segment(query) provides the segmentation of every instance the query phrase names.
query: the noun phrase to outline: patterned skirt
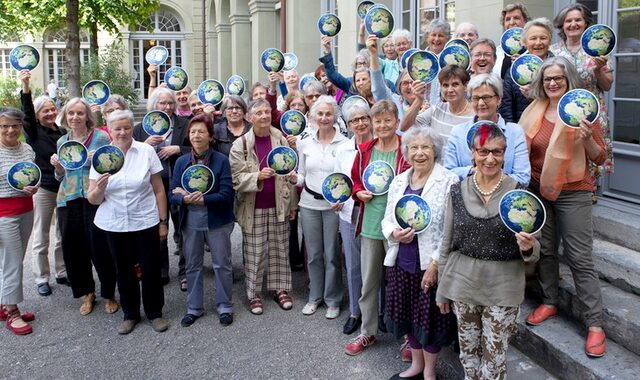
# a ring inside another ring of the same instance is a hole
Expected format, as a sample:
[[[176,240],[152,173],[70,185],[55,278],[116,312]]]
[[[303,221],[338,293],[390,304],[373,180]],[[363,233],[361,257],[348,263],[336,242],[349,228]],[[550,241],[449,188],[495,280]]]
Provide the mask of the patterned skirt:
[[[457,337],[457,327],[455,315],[451,312],[447,314],[441,314],[436,304],[436,287],[432,288],[426,293],[421,289],[421,282],[424,271],[413,274],[405,271],[395,265],[386,269],[387,282],[385,312],[385,323],[388,330],[398,338],[408,334],[412,335],[424,346],[434,346],[445,347],[451,344]]]

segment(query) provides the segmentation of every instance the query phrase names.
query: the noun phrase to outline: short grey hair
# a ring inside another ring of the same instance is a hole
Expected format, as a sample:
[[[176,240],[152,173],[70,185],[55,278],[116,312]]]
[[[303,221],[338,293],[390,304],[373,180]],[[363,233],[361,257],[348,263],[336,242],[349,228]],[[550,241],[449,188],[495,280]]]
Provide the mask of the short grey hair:
[[[395,43],[398,38],[403,38],[407,39],[410,43],[413,43],[411,34],[409,30],[405,29],[397,29],[390,35],[391,40]]]
[[[477,46],[482,45],[488,45],[491,49],[492,50],[494,59],[498,58],[497,57],[496,48],[495,42],[493,40],[486,38],[479,38],[472,42],[470,46],[470,54],[473,55],[473,52]]]
[[[437,161],[442,157],[442,152],[444,148],[444,140],[442,136],[432,128],[424,127],[419,127],[414,125],[407,131],[403,134],[401,141],[401,150],[404,157],[408,158],[408,146],[417,138],[422,137],[430,140],[433,145],[433,150],[435,155],[434,160]]]
[[[121,95],[117,94],[112,94],[103,106],[102,109],[106,108],[107,104],[113,103],[117,104],[120,108],[122,110],[127,110],[129,109],[129,105],[125,98]]]
[[[532,82],[529,87],[529,95],[535,99],[548,99],[548,98],[544,89],[544,72],[549,68],[553,66],[557,66],[561,68],[567,81],[567,91],[577,88],[583,87],[583,83],[574,65],[567,59],[560,56],[547,58],[537,72]]]
[[[500,19],[500,25],[503,26],[506,15],[506,14],[515,10],[519,10],[524,18],[525,22],[528,22],[531,18],[528,11],[525,6],[521,3],[511,3],[513,4],[508,4],[502,9]]]
[[[48,96],[46,95],[42,95],[37,97],[33,100],[34,110],[37,118],[37,115],[46,105],[49,101],[57,110],[57,107],[54,100]]]
[[[426,28],[425,33],[425,37],[429,35],[431,33],[437,30],[438,30],[442,31],[445,35],[450,37],[451,33],[451,29],[450,25],[446,22],[440,19],[432,19]]]
[[[367,62],[366,63],[365,67],[369,68],[371,59],[369,51],[365,48],[366,49],[361,49],[357,54],[352,63],[352,70],[355,70],[357,67],[357,62],[359,58],[364,60]]]
[[[494,73],[487,73],[485,74],[479,74],[473,77],[469,82],[467,86],[467,93],[470,99],[471,98],[473,91],[478,88],[484,85],[490,86],[498,96],[502,99],[503,95],[503,86],[502,81],[498,75]]]
[[[468,22],[461,22],[456,28],[454,32],[454,36],[457,38],[458,37],[459,29],[463,27],[464,26],[471,26],[472,29],[474,33],[478,36],[478,30],[476,25],[472,23]]]
[[[355,117],[353,116],[363,113],[370,118],[371,116],[371,110],[368,104],[366,105],[359,102],[354,102],[349,105],[343,109],[343,118],[347,123]]]
[[[232,103],[240,107],[242,111],[243,115],[247,113],[247,105],[243,98],[241,96],[235,95],[227,95],[224,99],[221,106],[220,110],[223,115],[227,108],[231,106],[233,104]]]
[[[176,99],[175,92],[167,88],[163,87],[160,87],[155,89],[149,98],[147,104],[147,110],[148,112],[152,111],[157,110],[157,105],[159,98],[163,95],[169,95],[172,99],[174,103],[172,110],[175,112],[176,106]]]
[[[545,28],[549,34],[550,38],[553,36],[553,26],[550,20],[545,17],[540,17],[527,22],[524,27],[523,36],[523,40],[526,41],[527,39],[528,33],[531,28],[535,26]]]
[[[74,106],[79,103],[85,107],[85,111],[87,118],[86,124],[88,129],[91,130],[97,126],[97,119],[95,113],[91,109],[90,104],[84,99],[79,97],[75,97],[68,101],[61,111],[62,115],[60,121],[63,128],[69,129],[67,118],[67,113],[68,109]]]
[[[558,29],[558,33],[560,37],[563,41],[566,41],[567,37],[563,29],[565,19],[568,13],[575,10],[579,11],[582,15],[585,21],[585,29],[594,24],[594,18],[593,14],[589,8],[584,5],[580,3],[576,3],[568,6],[561,10],[556,16],[553,21],[554,26]]]
[[[306,95],[309,91],[314,90],[318,91],[319,92],[323,95],[327,95],[327,90],[326,88],[320,81],[316,80],[310,80],[306,82],[303,88],[303,93]]]
[[[248,107],[248,111],[251,115],[253,112],[253,110],[257,108],[265,105],[271,108],[271,107],[270,103],[267,100],[259,98],[250,103]]]
[[[0,117],[2,117],[14,120],[20,123],[21,124],[23,124],[25,116],[25,114],[19,109],[11,107],[5,107],[7,108],[2,107],[4,108],[0,108]]]
[[[336,102],[334,97],[329,95],[323,95],[318,98],[309,111],[309,117],[316,120],[318,108],[322,105],[330,105],[332,108],[334,113],[335,119],[334,123],[337,123],[338,119],[341,115],[340,109]]]
[[[107,125],[110,130],[112,126],[116,121],[124,120],[128,120],[133,127],[134,123],[134,116],[131,110],[126,109],[124,110],[116,110],[111,113],[107,119]]]

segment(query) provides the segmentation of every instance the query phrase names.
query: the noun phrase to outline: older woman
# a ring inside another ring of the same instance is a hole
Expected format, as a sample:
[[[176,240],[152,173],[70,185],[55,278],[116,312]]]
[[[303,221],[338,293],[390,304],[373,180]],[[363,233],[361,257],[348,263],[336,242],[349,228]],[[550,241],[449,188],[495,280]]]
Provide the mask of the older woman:
[[[426,28],[424,36],[426,44],[426,50],[432,52],[437,55],[444,49],[446,42],[450,39],[451,35],[450,24],[440,19],[432,19]]]
[[[608,57],[589,57],[581,47],[581,36],[585,29],[594,24],[594,17],[591,11],[583,4],[577,3],[568,6],[558,13],[553,22],[558,31],[561,41],[551,46],[550,50],[556,55],[568,59],[576,68],[583,83],[582,87],[594,93],[598,98],[600,106],[600,126],[606,149],[606,157],[604,162],[596,166],[593,162],[590,166],[590,172],[595,183],[600,174],[599,166],[609,173],[613,172],[614,167],[612,145],[612,133],[608,123],[607,110],[607,101],[603,93],[611,89],[613,82],[613,65]]]
[[[472,23],[468,22],[460,22],[457,26],[453,34],[454,38],[458,38],[464,40],[470,46],[475,40],[479,38],[477,26]]]
[[[55,176],[61,183],[57,197],[58,222],[61,230],[63,255],[74,298],[84,297],[80,310],[80,315],[87,315],[93,311],[96,296],[92,267],[92,262],[99,277],[101,288],[101,296],[106,299],[105,308],[106,313],[115,313],[119,307],[115,299],[116,269],[106,246],[104,233],[92,223],[98,207],[88,202],[87,195],[92,154],[98,148],[111,142],[106,132],[96,129],[96,117],[85,100],[78,98],[72,98],[63,109],[61,123],[69,132],[57,141],[58,150],[66,141],[76,141],[82,143],[88,151],[90,157],[82,168],[68,171],[61,165],[57,154],[52,155],[50,161],[55,169]]]
[[[362,294],[359,300],[359,304],[362,315],[362,324],[359,335],[348,343],[345,348],[345,353],[352,356],[358,355],[368,346],[374,343],[379,329],[379,317],[382,318],[382,314],[379,310],[379,292],[384,279],[383,266],[384,257],[387,247],[387,241],[381,230],[381,224],[388,195],[375,195],[364,187],[362,174],[370,162],[381,160],[386,162],[393,168],[396,175],[402,173],[410,167],[409,163],[405,160],[400,148],[400,137],[395,134],[399,123],[397,106],[390,100],[383,100],[376,103],[371,110],[374,131],[376,138],[359,145],[351,171],[351,177],[353,181],[353,198],[359,205],[359,212],[355,236],[361,235],[361,252]]]
[[[294,89],[288,92],[284,98],[282,106],[280,107],[276,106],[278,82],[280,77],[280,73],[269,73],[270,88],[267,93],[266,98],[272,109],[271,119],[273,128],[281,129],[280,123],[280,119],[283,113],[291,109],[294,109],[306,114],[309,108],[306,104],[304,93],[298,89]],[[321,84],[318,88],[321,94],[326,94],[326,88]],[[321,83],[315,83],[316,86]]]
[[[116,110],[128,110],[129,106],[126,100],[123,96],[116,94],[111,94],[106,102],[101,106],[93,104],[91,107],[92,110],[95,114],[100,116],[100,121],[104,123],[104,125],[98,126],[97,129],[101,130],[108,134],[109,132],[106,122],[107,119],[110,114],[111,113]],[[110,139],[112,137],[109,135]]]
[[[299,203],[301,226],[306,237],[305,242],[310,285],[308,301],[301,311],[306,315],[314,314],[323,301],[327,305],[326,318],[333,319],[338,317],[342,300],[342,279],[341,264],[339,255],[338,230],[339,218],[336,212],[342,208],[341,204],[330,205],[322,196],[322,183],[325,177],[334,171],[336,152],[339,147],[347,142],[347,138],[337,132],[337,119],[341,114],[333,97],[327,95],[319,97],[311,109],[310,117],[318,128],[315,132],[299,140],[297,144],[299,163],[297,178],[297,186],[304,186]],[[319,238],[310,238],[319,234]]]
[[[254,101],[258,99],[265,99],[268,88],[267,86],[260,82],[255,82],[252,86],[249,92],[251,101]]]
[[[445,139],[445,145],[454,126],[468,122],[473,118],[474,110],[465,95],[470,78],[468,73],[459,66],[449,65],[440,70],[438,75],[441,91],[444,102],[439,102],[429,108],[415,117],[415,125],[419,127],[424,127],[431,128],[437,133]],[[416,81],[413,83],[414,91],[419,92],[424,85],[423,82]],[[411,114],[407,113],[405,119],[409,118]],[[402,122],[410,122],[410,120],[405,120]],[[439,158],[443,157],[439,154]]]
[[[349,335],[356,331],[361,323],[361,313],[358,301],[361,295],[362,286],[360,237],[355,235],[356,227],[356,222],[360,207],[353,199],[349,199],[343,205],[339,213],[339,229],[341,237],[347,274],[347,285],[349,300],[349,307],[350,315],[343,328],[343,333]],[[353,136],[347,144],[342,145],[337,149],[334,170],[350,176],[355,157],[358,152],[358,146],[373,139],[371,124],[370,108],[365,105],[355,103],[345,109],[343,116]]]
[[[393,41],[391,37],[386,37],[381,39],[381,47],[383,58],[384,58],[388,60],[394,60],[398,58],[398,55]]]
[[[24,115],[20,110],[9,108],[0,108],[0,260],[2,264],[0,272],[0,320],[6,320],[5,325],[11,332],[17,335],[25,335],[32,332],[32,328],[27,322],[34,320],[34,315],[30,313],[21,314],[17,305],[23,301],[23,262],[33,222],[33,205],[32,196],[37,192],[39,185],[26,187],[21,191],[13,189],[8,183],[7,174],[12,165],[18,162],[34,162],[36,157],[32,148],[27,144],[19,141]]]
[[[221,111],[223,116],[222,120],[214,125],[215,146],[217,151],[228,157],[232,145],[235,140],[249,131],[251,127],[250,123],[245,120],[247,109],[246,103],[242,97],[235,95],[227,95],[224,100],[221,107]]]
[[[531,85],[530,93],[535,99],[522,116],[521,122],[526,134],[529,146],[532,171],[531,189],[540,195],[547,212],[547,219],[542,231],[541,254],[538,271],[538,278],[542,291],[542,304],[527,317],[527,324],[538,325],[557,313],[558,297],[558,246],[561,238],[564,247],[563,254],[572,272],[588,331],[585,349],[588,356],[603,356],[607,347],[603,329],[602,299],[598,277],[592,258],[593,231],[591,194],[595,189],[588,172],[589,163],[601,164],[605,159],[605,145],[598,122],[592,123],[582,120],[579,129],[567,128],[557,116],[558,101],[567,91],[580,86],[582,82],[573,64],[563,57],[555,57],[545,61]]]
[[[412,363],[410,368],[398,374],[396,378],[404,379],[424,376],[424,379],[436,379],[435,368],[438,354],[441,348],[449,345],[456,337],[455,317],[442,314],[435,304],[439,249],[442,239],[447,197],[451,185],[459,181],[457,176],[436,163],[443,150],[443,139],[433,129],[413,128],[402,136],[402,151],[412,168],[395,177],[390,187],[384,217],[382,221],[382,231],[388,242],[388,248],[385,259],[387,287],[386,292],[385,323],[389,331],[399,338],[407,335],[412,355]],[[412,228],[401,228],[396,224],[395,207],[399,199],[406,194],[420,195],[431,207],[431,224],[425,232],[417,235]]]
[[[191,118],[188,129],[189,138],[193,151],[178,158],[175,169],[177,174],[173,177],[171,188],[171,203],[181,205],[180,225],[183,236],[183,252],[186,259],[186,277],[188,282],[187,313],[180,322],[183,327],[191,326],[204,312],[203,300],[203,258],[205,240],[210,248],[215,276],[216,306],[220,322],[224,327],[233,323],[231,242],[230,237],[234,224],[233,202],[234,196],[229,162],[226,156],[212,149],[214,142],[214,127],[211,119],[204,115]],[[186,192],[182,187],[180,179],[187,168],[195,164],[203,164],[211,169],[215,178],[213,188],[205,194],[198,191],[191,193]]]
[[[523,28],[527,22],[531,19],[526,7],[521,3],[513,3],[511,4],[507,4],[502,10],[500,16],[500,22],[503,32],[511,28],[518,27]],[[505,54],[500,45],[497,50],[496,64],[493,68],[493,73],[500,76],[500,78],[504,79],[506,74],[510,69],[512,61],[511,57]]]
[[[316,69],[314,73],[314,77],[324,85],[327,91],[327,94],[333,96],[338,104],[341,104],[344,95],[344,91],[338,88],[328,79],[324,65],[320,64]],[[286,97],[285,100],[286,103]]]
[[[481,38],[474,41],[470,46],[470,50],[471,60],[469,70],[472,77],[479,74],[485,74],[490,73],[494,70],[496,63],[496,45],[491,39],[485,38]]]
[[[308,81],[302,90],[304,95],[305,102],[307,110],[311,109],[311,108],[318,98],[323,95],[327,95],[327,90],[325,86],[321,82],[315,81]]]
[[[529,182],[530,176],[530,168],[525,137],[521,127],[517,124],[505,122],[503,118],[497,112],[503,94],[501,80],[494,74],[480,74],[472,78],[469,83],[467,89],[475,115],[474,119],[464,124],[457,125],[452,129],[445,153],[444,166],[458,175],[461,180],[474,172],[476,168],[472,165],[473,159],[467,140],[467,135],[474,123],[480,120],[486,120],[497,124],[506,136],[507,143],[507,149],[504,155],[504,172],[513,178],[519,183],[526,186]]]
[[[444,225],[444,238],[440,247],[438,263],[439,272],[436,302],[442,313],[449,313],[451,305],[457,318],[460,356],[466,379],[501,379],[506,377],[506,356],[509,340],[516,330],[516,321],[520,303],[524,300],[525,280],[525,262],[536,262],[539,254],[539,245],[533,235],[521,232],[514,235],[502,222],[499,215],[500,198],[508,191],[520,186],[516,181],[501,170],[508,147],[508,141],[500,128],[488,123],[479,127],[473,137],[472,153],[476,168],[473,175],[452,186],[448,199],[448,208]]]
[[[58,112],[54,100],[47,96],[41,96],[33,100],[30,90],[30,71],[24,69],[19,75],[22,82],[22,88],[21,97],[22,109],[25,114],[23,129],[30,145],[36,153],[35,162],[41,170],[40,190],[33,196],[34,203],[32,255],[32,268],[38,293],[41,297],[51,295],[51,289],[49,283],[51,273],[49,262],[49,235],[52,221],[56,207],[56,198],[60,183],[55,179],[54,168],[50,162],[50,156],[56,152],[56,142],[66,132],[55,123]],[[69,285],[63,257],[59,224],[55,223],[55,240],[53,248],[56,283]]]
[[[528,86],[521,87],[515,83],[511,75],[511,69],[505,75],[503,84],[504,88],[504,95],[499,110],[502,117],[508,122],[518,123],[523,111],[529,105],[531,101],[527,96]],[[529,54],[532,54],[544,60],[554,55],[548,51],[552,36],[552,26],[550,21],[545,18],[538,18],[526,23],[524,30],[523,40]]]
[[[162,317],[162,308],[164,304],[164,297],[161,279],[160,241],[168,235],[168,214],[166,206],[165,192],[161,178],[162,166],[154,150],[151,146],[133,140],[133,114],[129,110],[112,112],[108,120],[108,124],[113,140],[112,145],[116,146],[124,152],[125,156],[124,166],[115,174],[100,174],[91,168],[88,198],[93,205],[99,205],[92,224],[105,233],[108,248],[116,264],[118,275],[118,289],[123,309],[124,319],[118,328],[118,334],[129,334],[140,320],[140,287],[134,266],[138,263],[142,274],[141,278],[142,298],[145,313],[155,331],[162,332],[168,328],[168,323]]]

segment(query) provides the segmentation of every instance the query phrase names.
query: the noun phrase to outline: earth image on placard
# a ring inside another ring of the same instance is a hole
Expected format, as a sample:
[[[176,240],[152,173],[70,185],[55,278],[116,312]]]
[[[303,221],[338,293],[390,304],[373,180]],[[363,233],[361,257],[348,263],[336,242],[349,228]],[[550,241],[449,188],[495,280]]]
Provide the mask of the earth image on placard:
[[[299,84],[299,89],[303,91],[306,84],[312,81],[318,81],[317,78],[315,78],[314,74],[304,74],[301,78]]]
[[[117,173],[124,165],[125,155],[118,147],[111,145],[106,145],[97,149],[94,153],[92,160],[93,167],[98,173],[102,174],[106,173],[113,174]]]
[[[87,160],[88,156],[87,150],[83,144],[77,141],[70,140],[64,143],[63,143],[58,151],[58,156],[60,163],[65,169],[69,170],[73,170],[81,168]]]
[[[222,100],[224,93],[224,88],[221,83],[216,80],[204,80],[199,86],[197,90],[198,97],[202,103],[215,105],[219,104]]]
[[[169,116],[165,113],[161,111],[155,110],[157,111],[151,111],[144,116],[142,124],[143,128],[148,135],[155,136],[161,136],[167,133],[171,126],[171,122]]]
[[[261,62],[263,67],[266,71],[273,72],[278,72],[282,70],[284,66],[284,57],[282,53],[278,50],[274,48],[265,49],[261,56]]]
[[[362,177],[364,187],[375,195],[381,195],[387,193],[394,176],[393,168],[385,161],[378,160],[372,162],[365,168]]]
[[[373,1],[365,0],[359,3],[357,8],[357,12],[358,16],[361,20],[365,18],[366,14],[371,7],[375,4]]]
[[[22,190],[28,186],[35,186],[40,181],[41,173],[37,165],[31,162],[17,162],[10,167],[7,173],[7,179],[10,186],[16,190]]]
[[[511,67],[511,75],[512,79],[516,84],[520,86],[524,86],[528,85],[532,82],[535,75],[543,63],[542,59],[537,56],[530,54],[524,54],[517,58],[513,63]]]
[[[563,95],[558,104],[558,114],[564,123],[571,127],[578,127],[581,120],[585,119],[590,122],[592,122],[598,117],[599,109],[599,103],[596,96],[588,90],[580,89],[574,89]]]
[[[231,95],[236,95],[240,96],[244,93],[245,89],[245,84],[244,80],[241,76],[237,75],[232,75],[228,80],[226,84],[226,88],[228,93]]]
[[[466,70],[469,66],[470,62],[470,55],[467,49],[463,47],[456,45],[450,45],[452,46],[445,47],[440,54],[439,61],[440,67],[444,67],[448,65],[456,65]]]
[[[608,26],[601,24],[597,24],[591,26],[584,31],[581,37],[581,44],[584,52],[593,57],[601,56],[605,56],[612,52],[615,47],[616,41],[616,36],[613,30]]]
[[[323,179],[322,188],[322,194],[327,201],[331,203],[342,203],[347,201],[351,197],[353,184],[350,178],[346,175],[342,173],[332,173]]]
[[[375,35],[379,38],[383,38],[389,36],[393,30],[394,26],[394,21],[391,12],[383,7],[379,6],[375,6],[370,8],[367,12],[365,19],[365,27],[369,33]]]
[[[180,67],[170,67],[166,72],[164,78],[168,88],[175,91],[179,91],[183,89],[187,86],[188,80],[188,75],[185,70]]]
[[[338,17],[334,14],[329,13],[321,16],[318,21],[318,27],[321,33],[321,34],[332,37],[338,34],[341,28],[341,23]]]
[[[523,37],[524,29],[516,27],[508,29],[504,32],[501,38],[501,45],[505,53],[510,56],[517,54],[523,54],[526,50],[523,41]]]
[[[83,98],[88,102],[93,105],[101,105],[107,102],[110,95],[110,90],[107,84],[98,80],[94,80],[89,82],[84,86],[82,94]]]
[[[395,216],[397,221],[401,228],[412,228],[417,233],[424,231],[431,223],[431,211],[426,201],[420,196],[413,194],[409,194],[401,197],[396,204],[395,209]]]
[[[305,116],[300,111],[294,110],[288,110],[282,114],[280,122],[281,128],[287,135],[292,135],[296,136],[303,132],[306,127],[307,122]]]
[[[293,70],[297,67],[298,63],[298,58],[294,53],[288,52],[283,54],[285,62],[284,65],[283,70],[288,71]]]
[[[271,150],[267,158],[267,165],[271,168],[275,170],[276,174],[283,175],[288,174],[296,168],[298,161],[298,157],[294,150],[289,147],[283,146],[279,146]]]
[[[445,48],[453,45],[454,46],[459,46],[463,48],[468,51],[470,50],[469,45],[465,40],[458,38],[452,38],[454,39],[450,39],[445,45]]]
[[[408,58],[407,65],[407,69],[411,78],[414,80],[419,80],[428,83],[436,78],[439,70],[437,57],[433,53],[424,51],[417,51]]]
[[[160,65],[166,62],[169,53],[165,46],[157,45],[147,51],[145,57],[146,61],[150,64]]]
[[[414,53],[420,49],[412,48],[411,48],[406,51],[403,54],[400,61],[402,69],[406,69],[407,63],[408,58]]]
[[[533,194],[525,190],[516,189],[508,192],[501,198],[499,209],[501,219],[510,230],[514,232],[521,232],[534,233],[541,229],[545,222],[546,214],[544,207],[540,200]]]
[[[40,58],[38,51],[33,47],[29,45],[20,45],[11,50],[9,59],[11,64],[15,69],[20,70],[24,69],[31,70],[37,66],[39,62]]]
[[[198,191],[204,194],[210,191],[214,184],[215,178],[212,171],[207,166],[200,164],[196,164],[187,168],[183,173],[181,180],[182,187],[189,193],[192,193]]]

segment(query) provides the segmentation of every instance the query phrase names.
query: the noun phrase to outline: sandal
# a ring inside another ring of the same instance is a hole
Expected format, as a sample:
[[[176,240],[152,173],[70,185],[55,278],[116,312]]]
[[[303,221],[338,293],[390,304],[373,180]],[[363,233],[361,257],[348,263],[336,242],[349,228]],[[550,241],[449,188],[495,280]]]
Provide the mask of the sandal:
[[[21,313],[21,318],[22,316],[23,321],[28,322],[34,321],[35,320],[35,316],[34,314],[29,312],[24,312],[26,313]],[[8,319],[8,315],[5,310],[5,306],[4,305],[0,305],[0,321],[4,321]]]
[[[7,317],[5,324],[6,328],[12,332],[17,335],[26,335],[32,333],[32,327],[27,323],[23,320],[17,307],[11,311],[7,308],[4,309],[5,313],[6,313]],[[22,326],[13,326],[15,322],[18,322],[18,325],[22,322]]]
[[[182,292],[186,292],[188,289],[188,283],[186,279],[187,278],[184,278],[180,280],[180,284],[179,285],[180,289]]]
[[[250,312],[255,315],[259,315],[262,314],[263,310],[263,306],[262,301],[260,297],[256,297],[252,299],[251,299],[249,304]]]
[[[85,316],[91,313],[93,310],[96,297],[95,293],[90,293],[84,296],[84,298],[83,303],[80,308],[79,311],[81,315]]]
[[[281,290],[281,291],[273,293],[273,298],[283,310],[291,310],[292,308],[292,298],[288,293],[287,291],[283,290]]]
[[[110,298],[112,299],[107,299],[104,308],[106,313],[111,314],[116,313],[119,309],[119,305],[115,298]]]

